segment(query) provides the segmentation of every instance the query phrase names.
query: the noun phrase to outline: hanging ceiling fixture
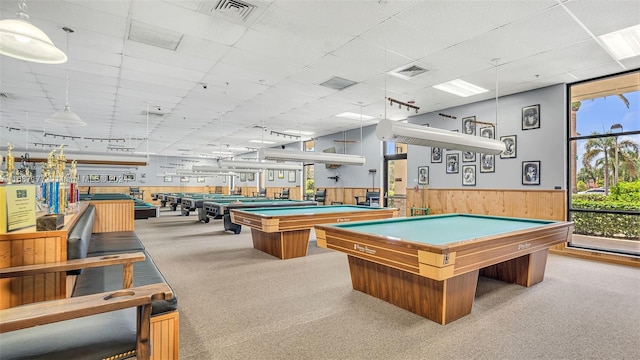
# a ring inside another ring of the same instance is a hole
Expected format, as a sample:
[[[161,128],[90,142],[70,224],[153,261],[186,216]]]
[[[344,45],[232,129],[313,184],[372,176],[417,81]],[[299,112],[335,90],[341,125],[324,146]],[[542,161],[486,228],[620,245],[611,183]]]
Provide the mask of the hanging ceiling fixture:
[[[286,164],[274,162],[243,161],[239,160],[218,160],[217,166],[193,166],[193,171],[202,171],[204,172],[225,169],[233,171],[240,171],[241,169],[258,171],[257,170],[271,169],[276,170],[302,170],[302,164]]]
[[[387,119],[383,119],[376,125],[376,134],[379,139],[383,141],[394,141],[407,144],[444,148],[453,150],[470,151],[480,153],[497,155],[505,150],[505,144],[501,141],[493,139],[469,135],[457,132],[417,125],[394,122]]]
[[[55,46],[48,36],[41,30],[30,23],[29,16],[26,12],[27,8],[26,2],[22,0],[19,5],[18,19],[10,19],[0,21],[0,54],[27,61],[49,64],[60,64],[67,62],[67,55]]]
[[[63,111],[56,111],[50,118],[45,120],[45,122],[56,125],[65,126],[86,126],[87,124],[76,114],[70,110],[69,101],[69,74],[68,67],[67,65],[66,74],[65,104]],[[69,50],[69,34],[74,32],[74,30],[67,27],[63,27],[63,29],[67,34],[67,53]]]
[[[259,158],[265,160],[290,161],[300,161],[306,163],[320,163],[342,165],[356,165],[361,166],[365,164],[365,157],[360,155],[340,154],[335,153],[313,152],[309,152],[269,148],[259,150]]]

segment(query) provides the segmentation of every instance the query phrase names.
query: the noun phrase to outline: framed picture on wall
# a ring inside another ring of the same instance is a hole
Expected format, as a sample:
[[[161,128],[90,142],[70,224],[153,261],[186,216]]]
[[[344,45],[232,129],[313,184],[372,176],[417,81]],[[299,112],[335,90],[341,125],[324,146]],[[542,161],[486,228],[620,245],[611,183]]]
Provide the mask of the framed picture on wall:
[[[483,137],[488,138],[495,139],[495,129],[493,125],[488,125],[480,127],[480,136]]]
[[[205,181],[205,177],[199,177],[201,176],[197,177],[197,182],[200,183],[204,183]]]
[[[173,180],[172,176],[164,176],[164,182],[172,182]]]
[[[183,177],[180,177],[180,182],[189,182],[189,177],[185,176],[181,176]]]
[[[495,155],[489,154],[481,154],[480,161],[480,172],[483,173],[491,173],[495,172]]]
[[[284,170],[278,170],[278,179],[284,179]]]
[[[88,175],[88,182],[94,183],[95,182],[99,182],[100,180],[100,175]]]
[[[249,173],[248,176],[248,181],[255,181],[255,173]]]
[[[135,178],[135,174],[123,174],[123,180],[126,181],[135,181],[136,177]]]
[[[462,162],[475,162],[476,160],[476,154],[475,152],[467,151],[463,151],[462,154]]]
[[[537,105],[533,105],[527,106],[522,108],[522,130],[527,130],[540,128],[540,104],[535,104]]]
[[[107,175],[107,181],[110,182],[117,182],[117,175]]]
[[[247,174],[245,173],[240,173],[240,181],[242,182],[246,182],[247,178]]]
[[[516,158],[517,156],[517,136],[515,135],[509,135],[507,136],[501,136],[500,139],[505,145],[505,150],[499,154],[501,159]]]
[[[267,172],[268,176],[268,180],[270,181],[274,181],[274,171],[273,169],[269,169]]]
[[[288,173],[288,182],[291,183],[295,183],[296,181],[296,171],[294,170],[289,170]]]
[[[421,185],[428,185],[429,183],[429,167],[427,166],[419,166],[418,169],[418,184]]]
[[[222,183],[226,183],[227,181],[227,176],[222,176]]]
[[[442,149],[437,147],[432,147],[431,150],[431,163],[442,163]]]
[[[474,135],[475,137],[476,133],[476,125],[475,121],[476,119],[475,115],[470,117],[466,117],[462,119],[462,132],[465,134]]]
[[[540,169],[541,161],[522,161],[522,185],[540,185]]]
[[[474,165],[463,165],[462,168],[462,185],[465,186],[475,186],[476,184],[476,166]]]
[[[459,173],[459,154],[447,154],[446,157],[446,173],[451,174],[455,173]]]

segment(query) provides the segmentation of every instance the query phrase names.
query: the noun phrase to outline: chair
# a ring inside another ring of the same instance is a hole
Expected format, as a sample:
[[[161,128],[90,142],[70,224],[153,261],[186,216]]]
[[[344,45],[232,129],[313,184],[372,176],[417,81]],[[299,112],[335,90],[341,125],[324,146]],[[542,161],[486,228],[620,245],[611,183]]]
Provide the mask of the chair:
[[[380,192],[378,191],[369,191],[367,190],[365,195],[365,199],[364,201],[360,201],[361,196],[355,196],[356,203],[357,205],[366,206],[372,206],[372,203],[377,205],[374,206],[379,206],[380,196]]]
[[[252,196],[255,197],[266,197],[266,190],[265,188],[261,188],[256,194],[256,192],[252,192]]]
[[[130,187],[130,196],[132,196],[139,199],[143,199],[144,190],[140,190],[139,187]]]
[[[283,190],[280,194],[279,192],[275,198],[280,199],[288,200],[290,195],[290,189],[288,188],[284,189],[283,187]]]
[[[242,195],[242,188],[239,187],[235,189],[233,195]]]
[[[316,203],[321,203],[324,205],[325,203],[326,189],[320,190],[318,189],[314,197],[314,201],[318,202]]]

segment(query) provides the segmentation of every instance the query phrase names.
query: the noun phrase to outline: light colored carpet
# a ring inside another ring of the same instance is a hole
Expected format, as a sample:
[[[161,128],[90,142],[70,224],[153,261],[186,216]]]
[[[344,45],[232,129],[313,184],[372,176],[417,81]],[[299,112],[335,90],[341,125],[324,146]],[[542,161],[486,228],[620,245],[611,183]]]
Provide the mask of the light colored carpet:
[[[177,294],[180,313],[180,356],[182,360],[225,359],[640,359],[640,269],[549,255],[544,282],[528,288],[480,277],[472,314],[444,326],[352,289],[346,254],[319,248],[311,241],[308,257],[280,260],[252,248],[250,229],[246,228],[238,235],[223,232],[222,220],[213,220],[208,224],[199,223],[194,213],[187,217],[163,209],[160,219],[136,220],[136,232]]]

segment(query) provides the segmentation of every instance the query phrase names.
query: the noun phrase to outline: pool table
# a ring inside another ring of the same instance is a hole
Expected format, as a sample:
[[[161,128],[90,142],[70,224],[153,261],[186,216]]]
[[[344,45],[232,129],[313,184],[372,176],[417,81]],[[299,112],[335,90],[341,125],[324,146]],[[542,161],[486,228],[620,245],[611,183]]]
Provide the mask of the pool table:
[[[367,220],[384,219],[398,216],[398,208],[384,208],[349,205],[327,205],[325,206],[304,206],[272,208],[230,209],[231,221],[236,224],[245,225],[251,228],[253,244],[254,248],[272,255],[281,259],[287,259],[306,256],[310,232],[314,225],[321,224]]]
[[[240,233],[242,228],[242,224],[236,224],[231,221],[230,210],[233,209],[260,208],[268,207],[272,208],[277,207],[310,206],[314,206],[318,204],[314,201],[290,200],[255,198],[245,198],[238,201],[225,201],[215,200],[215,202],[205,202],[203,206],[204,210],[207,212],[207,216],[213,217],[214,219],[223,218],[224,230],[227,231],[232,231],[236,234]]]
[[[472,307],[479,275],[529,287],[543,280],[549,247],[570,241],[574,223],[542,220],[463,214],[440,215],[404,218],[352,223],[315,226],[318,246],[347,253],[353,288],[444,325],[469,314]]]
[[[228,200],[243,199],[247,197],[240,195],[231,195],[209,194],[200,194],[198,195],[192,195],[183,197],[180,199],[181,215],[188,216],[191,211],[195,211],[203,208],[203,203],[206,201],[222,199],[230,199]]]

